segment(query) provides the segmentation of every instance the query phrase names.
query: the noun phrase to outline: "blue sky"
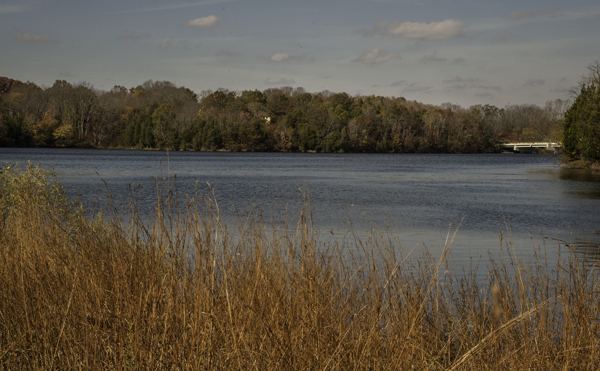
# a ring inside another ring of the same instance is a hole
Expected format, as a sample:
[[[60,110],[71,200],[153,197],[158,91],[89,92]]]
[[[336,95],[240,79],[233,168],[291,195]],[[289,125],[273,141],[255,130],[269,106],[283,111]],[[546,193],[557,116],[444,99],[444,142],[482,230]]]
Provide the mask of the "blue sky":
[[[167,80],[198,92],[223,88],[233,90],[256,89],[285,86],[302,87],[311,93],[326,90],[352,94],[393,96],[435,104],[450,102],[466,107],[476,104],[543,104],[548,100],[570,98],[567,91],[586,71],[586,66],[600,57],[600,2],[588,0],[561,1],[385,0],[306,0],[302,1],[236,0],[177,1],[99,0],[0,1],[0,75],[48,86],[59,78],[74,83],[86,81],[103,90],[109,90],[115,85],[136,86],[147,80]]]

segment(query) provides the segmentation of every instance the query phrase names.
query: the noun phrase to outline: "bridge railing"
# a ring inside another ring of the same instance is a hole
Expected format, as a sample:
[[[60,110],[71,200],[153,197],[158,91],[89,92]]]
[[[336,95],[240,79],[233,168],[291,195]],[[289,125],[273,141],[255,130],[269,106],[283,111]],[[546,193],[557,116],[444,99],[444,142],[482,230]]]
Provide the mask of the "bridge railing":
[[[514,151],[519,151],[524,150],[528,148],[542,148],[551,149],[555,150],[562,147],[562,144],[557,142],[516,142],[514,143],[507,143],[497,144],[498,148],[512,149]]]

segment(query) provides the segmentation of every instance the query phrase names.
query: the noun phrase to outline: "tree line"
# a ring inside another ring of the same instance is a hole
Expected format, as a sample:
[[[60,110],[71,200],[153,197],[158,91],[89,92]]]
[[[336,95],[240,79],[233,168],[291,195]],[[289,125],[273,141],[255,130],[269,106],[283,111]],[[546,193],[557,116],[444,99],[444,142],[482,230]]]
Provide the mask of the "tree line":
[[[116,86],[109,91],[99,90],[87,83],[72,84],[60,79],[49,87],[0,77],[0,146],[40,147],[147,148],[178,150],[213,151],[354,152],[474,153],[495,151],[498,143],[513,141],[557,141],[561,139],[564,114],[569,107],[569,101],[558,100],[547,102],[544,107],[529,104],[511,105],[501,108],[490,105],[478,105],[467,108],[448,103],[439,106],[410,101],[402,97],[358,96],[326,91],[310,93],[301,88],[284,87],[264,90],[231,91],[224,89],[197,93],[166,81],[149,81],[132,88]]]
[[[582,77],[578,85],[572,89],[572,93],[577,96],[572,105],[565,114],[563,135],[562,139],[563,143],[563,150],[568,162],[583,162],[587,165],[600,162],[600,61],[595,61],[588,66],[588,74]]]

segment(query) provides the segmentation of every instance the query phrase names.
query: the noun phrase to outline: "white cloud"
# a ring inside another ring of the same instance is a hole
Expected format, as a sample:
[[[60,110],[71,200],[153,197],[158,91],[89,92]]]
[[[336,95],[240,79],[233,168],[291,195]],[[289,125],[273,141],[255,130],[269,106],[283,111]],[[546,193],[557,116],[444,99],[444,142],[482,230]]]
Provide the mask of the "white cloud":
[[[269,59],[274,62],[281,62],[289,59],[290,57],[291,56],[287,53],[274,53]]]
[[[23,33],[25,34],[20,34],[16,36],[16,40],[18,41],[27,42],[43,42],[48,43],[55,42],[57,41],[51,38],[46,34],[47,35],[40,35],[29,33]]]
[[[173,39],[170,37],[166,37],[162,42],[160,46],[161,49],[164,49],[168,47],[170,42]]]
[[[220,18],[213,15],[209,16],[195,19],[184,23],[185,26],[200,28],[211,28],[215,26],[219,23],[220,19]]]
[[[380,64],[388,61],[395,58],[401,58],[395,53],[388,53],[382,50],[375,48],[375,49],[364,51],[361,55],[351,61],[355,62],[359,62],[370,65]]]
[[[521,19],[523,18],[536,16],[543,15],[552,14],[558,9],[553,7],[549,7],[549,8],[542,9],[534,12],[524,11],[515,11],[511,13],[510,12],[509,18],[514,19]]]
[[[272,78],[267,78],[265,81],[266,84],[273,85],[291,85],[296,83],[295,80],[281,77],[270,77]]]
[[[276,53],[269,57],[269,60],[273,62],[277,62],[296,61],[302,61],[307,59],[307,54],[305,53],[297,55],[292,55],[288,53],[282,52],[278,52],[280,53]]]
[[[382,21],[375,28],[385,35],[389,36],[428,41],[436,41],[461,36],[466,24],[462,21],[452,19],[448,19],[440,22],[423,23],[419,22],[402,22],[404,23]]]

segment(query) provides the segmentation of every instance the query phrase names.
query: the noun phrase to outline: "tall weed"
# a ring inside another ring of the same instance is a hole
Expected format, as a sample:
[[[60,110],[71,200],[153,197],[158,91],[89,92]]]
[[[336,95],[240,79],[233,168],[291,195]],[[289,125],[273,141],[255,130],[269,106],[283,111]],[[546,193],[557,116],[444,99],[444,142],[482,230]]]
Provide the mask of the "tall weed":
[[[375,229],[366,240],[321,240],[312,225],[309,202],[299,214],[289,220],[270,219],[258,210],[247,210],[235,221],[222,219],[214,194],[178,195],[173,180],[157,180],[157,208],[150,219],[140,217],[134,202],[116,207],[103,218],[87,215],[78,204],[70,202],[51,173],[31,164],[22,169],[6,164],[0,176],[0,370],[85,369],[219,370],[224,369],[288,370],[293,369],[336,370],[510,370],[597,369],[600,359],[600,281],[594,265],[585,264],[566,248],[557,262],[548,263],[544,249],[539,249],[531,262],[518,258],[508,241],[501,241],[502,256],[488,260],[489,276],[481,282],[473,269],[458,276],[450,273],[445,253],[451,248],[451,235],[444,253],[438,258],[425,254],[416,257],[402,251],[397,237]]]

